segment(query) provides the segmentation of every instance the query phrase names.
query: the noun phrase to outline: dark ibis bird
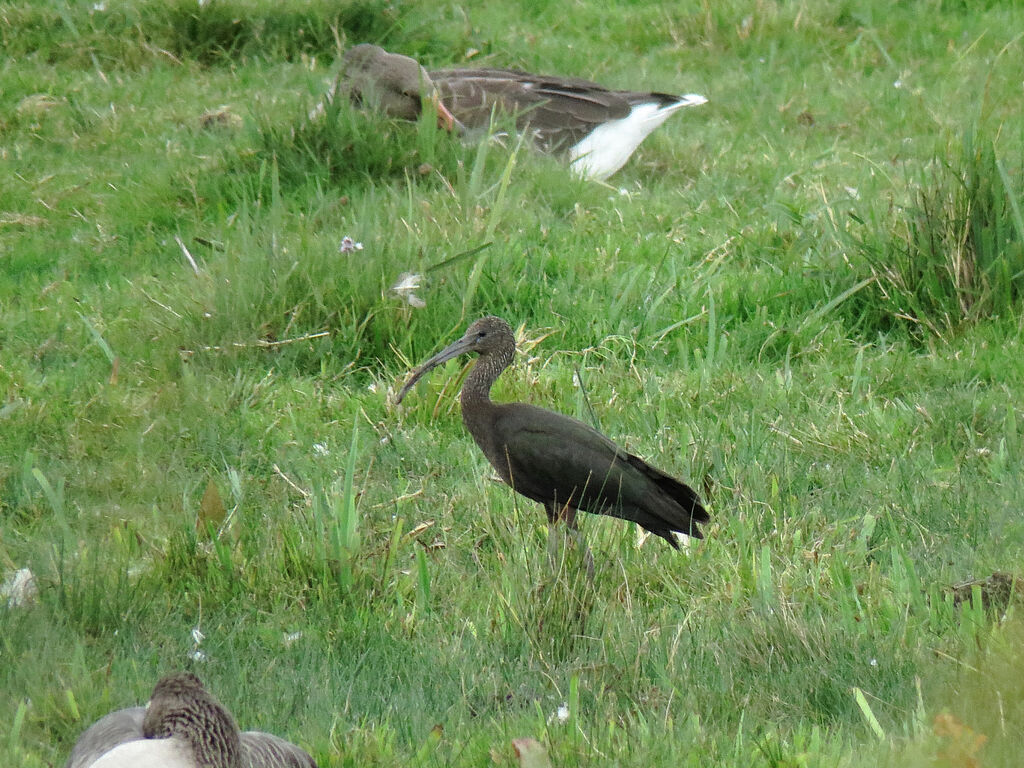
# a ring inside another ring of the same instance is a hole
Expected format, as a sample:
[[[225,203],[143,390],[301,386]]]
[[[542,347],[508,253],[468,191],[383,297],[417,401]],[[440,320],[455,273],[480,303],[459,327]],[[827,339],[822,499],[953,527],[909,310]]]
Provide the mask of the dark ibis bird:
[[[711,521],[697,494],[688,486],[625,451],[596,430],[573,418],[524,403],[494,403],[490,398],[490,388],[504,370],[512,363],[515,351],[515,337],[507,321],[495,316],[488,316],[471,323],[464,336],[419,366],[397,396],[397,403],[425,373],[448,360],[469,352],[480,355],[463,383],[460,398],[463,423],[503,481],[519,493],[544,505],[550,525],[562,519],[574,530],[577,509],[633,521],[678,549],[675,532],[702,539],[699,524]]]
[[[549,153],[567,153],[572,170],[586,178],[604,180],[621,168],[646,137],[679,109],[706,103],[708,99],[697,94],[676,95],[647,91],[614,90],[579,78],[532,74],[510,69],[484,68],[452,68],[427,71],[414,59],[368,44],[360,44],[347,51],[334,91],[358,102],[375,101],[384,112],[399,119],[417,119],[424,96],[432,100],[442,121],[451,129],[455,124],[463,133],[481,133],[487,130],[496,111],[514,119],[518,131],[528,135],[539,150]]]

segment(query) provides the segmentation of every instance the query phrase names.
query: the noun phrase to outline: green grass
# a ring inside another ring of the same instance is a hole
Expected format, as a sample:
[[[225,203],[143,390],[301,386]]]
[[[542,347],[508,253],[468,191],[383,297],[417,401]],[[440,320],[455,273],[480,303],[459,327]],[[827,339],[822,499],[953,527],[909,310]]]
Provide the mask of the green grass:
[[[1013,2],[582,3],[388,4],[229,0],[93,4],[0,2],[0,574],[31,567],[40,587],[35,605],[0,610],[0,753],[10,765],[61,765],[78,733],[109,709],[143,702],[162,672],[192,667],[247,728],[267,728],[307,747],[322,765],[515,765],[512,738],[539,738],[555,765],[793,766],[1016,765],[1022,733],[1019,609],[954,608],[945,586],[1019,567],[1024,549],[1021,406],[1022,100],[1018,62],[1024,13]],[[520,331],[520,354],[494,396],[548,406],[599,425],[612,438],[703,491],[714,518],[706,539],[680,554],[615,519],[584,517],[583,530],[598,567],[588,583],[577,547],[565,544],[550,562],[543,511],[497,483],[457,416],[458,365],[433,372],[398,408],[389,399],[407,372],[485,313],[502,314]],[[310,120],[343,49],[365,40],[420,57],[430,66],[469,63],[562,72],[618,85],[707,94],[710,104],[669,121],[606,186],[572,179],[557,162],[514,145],[454,143],[427,119],[407,126],[333,104],[326,119]],[[418,310],[390,289],[404,272],[423,274]],[[227,512],[222,521],[200,505],[211,479]],[[364,249],[339,253],[346,234]]]
[[[1021,196],[1014,183],[1021,173],[1008,173],[990,140],[976,146],[969,133],[961,149],[951,152],[951,163],[928,169],[928,180],[916,192],[916,204],[900,206],[901,219],[893,225],[891,233],[879,225],[879,213],[872,211],[867,218],[850,213],[852,231],[841,230],[871,269],[865,285],[871,284],[876,295],[865,302],[865,316],[874,306],[884,310],[884,318],[875,318],[872,325],[908,324],[914,332],[938,336],[957,331],[961,326],[1008,312],[1018,303],[1024,281],[1024,225],[1019,202]]]

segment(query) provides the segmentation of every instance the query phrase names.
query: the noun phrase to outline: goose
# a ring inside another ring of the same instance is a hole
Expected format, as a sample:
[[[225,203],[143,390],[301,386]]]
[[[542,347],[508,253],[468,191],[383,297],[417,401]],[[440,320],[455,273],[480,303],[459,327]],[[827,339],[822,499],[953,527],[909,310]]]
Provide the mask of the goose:
[[[438,117],[447,126],[468,134],[486,131],[495,111],[515,117],[517,129],[528,134],[541,152],[567,154],[571,169],[584,178],[605,180],[621,168],[646,137],[680,109],[707,103],[707,98],[697,94],[676,95],[645,91],[613,90],[583,79],[531,74],[512,69],[478,68],[456,68],[427,71],[411,57],[388,52],[376,45],[360,44],[348,50],[332,94],[344,95],[356,103],[374,103],[388,115],[402,119],[417,119],[425,96],[437,105]]]
[[[232,716],[192,673],[182,672],[163,677],[155,686],[147,706],[118,710],[103,717],[87,729],[76,742],[64,768],[318,768],[313,758],[298,746],[271,734],[256,731],[240,732]]]

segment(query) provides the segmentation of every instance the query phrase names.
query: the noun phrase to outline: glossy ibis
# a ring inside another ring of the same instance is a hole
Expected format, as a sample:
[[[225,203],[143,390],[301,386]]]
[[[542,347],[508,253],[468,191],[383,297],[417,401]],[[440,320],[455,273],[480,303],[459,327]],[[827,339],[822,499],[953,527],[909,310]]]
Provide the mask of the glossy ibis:
[[[156,685],[147,706],[124,709],[110,713],[93,724],[77,740],[65,768],[244,768],[316,768],[316,762],[305,751],[285,740],[267,733],[253,731],[241,733],[230,714],[204,687],[197,677],[189,673],[179,673],[163,677]]]
[[[489,392],[496,379],[513,362],[516,340],[508,323],[499,317],[488,316],[471,323],[464,336],[421,365],[397,395],[397,403],[425,373],[444,362],[465,353],[475,352],[480,356],[462,385],[460,398],[463,423],[503,481],[519,493],[544,505],[550,525],[562,519],[574,530],[576,509],[633,521],[678,548],[674,532],[702,538],[698,524],[711,520],[694,490],[625,451],[597,431],[574,418],[523,403],[492,403]]]
[[[457,68],[426,71],[416,60],[364,43],[347,51],[334,93],[343,93],[356,100],[362,100],[364,92],[371,93],[385,112],[401,119],[415,119],[420,113],[420,94],[426,94],[437,103],[440,117],[455,123],[469,133],[487,131],[495,111],[515,118],[518,130],[528,134],[542,152],[567,153],[572,169],[585,178],[604,180],[621,168],[645,138],[675,112],[685,107],[703,105],[708,99],[696,94],[676,95],[645,91],[612,90],[582,79],[524,73],[518,70]]]

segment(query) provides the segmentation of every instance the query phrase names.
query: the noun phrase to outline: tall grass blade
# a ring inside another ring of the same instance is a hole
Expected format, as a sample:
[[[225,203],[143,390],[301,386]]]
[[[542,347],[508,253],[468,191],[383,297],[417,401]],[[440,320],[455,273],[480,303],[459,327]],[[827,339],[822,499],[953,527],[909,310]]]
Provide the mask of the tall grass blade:
[[[1013,192],[1013,186],[1010,178],[1005,169],[1003,162],[1000,158],[995,157],[994,161],[1004,188],[1007,193],[1007,198],[1012,212],[1013,222],[1015,226],[1018,240],[1024,243],[1024,217],[1021,212],[1020,201],[1018,195]]]
[[[872,731],[880,741],[886,740],[886,735],[879,722],[872,710],[862,690],[858,687],[854,687],[853,690],[856,702],[866,721]]]
[[[346,466],[342,492],[342,545],[345,552],[350,553],[359,546],[358,519],[354,486],[354,479],[356,472],[359,445],[358,414],[354,414],[352,431]]]
[[[64,484],[62,479],[55,489],[40,469],[34,466],[31,470],[31,474],[38,484],[46,497],[55,516],[61,521],[65,521]]]
[[[27,714],[28,706],[26,701],[22,700],[18,704],[12,723],[11,722],[8,738],[8,747],[13,754],[17,748],[21,738],[21,733]]]
[[[419,548],[416,555],[417,565],[417,601],[423,614],[429,614],[431,602],[431,594],[430,577],[426,554],[423,548]]]
[[[79,315],[92,337],[112,365],[115,364],[117,357],[113,350],[105,339],[87,317],[80,313]]]
[[[860,281],[854,285],[840,293],[824,305],[816,309],[805,317],[801,327],[824,318],[845,301],[873,282],[876,277],[869,277]]]
[[[856,398],[859,393],[863,374],[864,346],[858,348],[851,380],[850,393],[852,398]]]
[[[717,328],[717,317],[714,293],[709,290],[708,295],[708,320],[706,354],[705,366],[708,371],[714,367],[716,350]]]

